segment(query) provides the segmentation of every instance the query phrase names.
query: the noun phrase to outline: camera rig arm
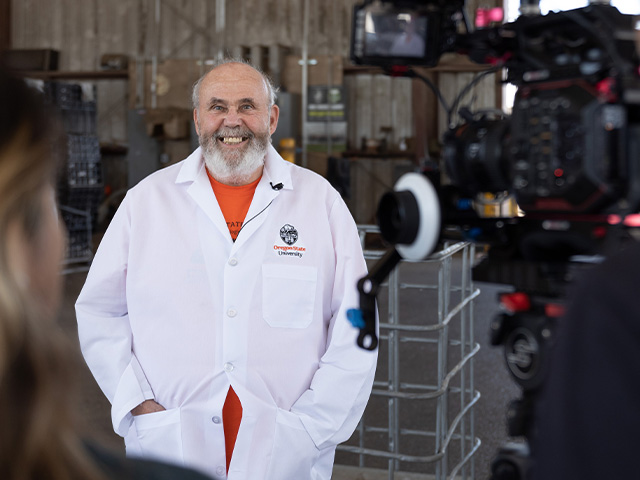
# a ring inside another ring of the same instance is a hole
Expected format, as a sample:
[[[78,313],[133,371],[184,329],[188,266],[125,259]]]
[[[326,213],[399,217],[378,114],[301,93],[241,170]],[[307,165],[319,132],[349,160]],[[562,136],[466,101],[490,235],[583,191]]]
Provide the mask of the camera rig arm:
[[[386,242],[396,246],[388,250],[372,268],[369,274],[359,280],[357,287],[360,295],[360,309],[350,309],[347,313],[348,320],[361,331],[356,342],[360,347],[372,351],[378,346],[376,308],[376,296],[382,283],[402,259],[418,261],[426,258],[433,252],[440,234],[440,204],[435,188],[424,175],[412,172],[402,176],[395,185],[394,190],[383,195],[378,208],[377,215],[381,235]]]
[[[347,314],[349,320],[360,332],[356,342],[361,348],[369,350],[375,350],[378,344],[378,340],[376,322],[376,297],[380,286],[385,279],[402,259],[402,258],[395,248],[390,248],[376,264],[368,275],[359,280],[357,287],[360,294],[360,309],[350,309]]]

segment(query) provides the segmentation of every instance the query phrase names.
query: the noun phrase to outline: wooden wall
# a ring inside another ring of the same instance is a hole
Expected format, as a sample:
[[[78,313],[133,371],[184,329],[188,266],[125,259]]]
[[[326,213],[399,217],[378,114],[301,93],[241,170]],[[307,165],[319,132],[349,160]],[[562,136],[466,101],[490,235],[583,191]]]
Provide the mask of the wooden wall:
[[[60,51],[59,69],[64,71],[99,70],[101,55],[109,53],[124,54],[133,59],[149,60],[156,55],[158,59],[189,58],[203,59],[212,58],[221,50],[236,54],[238,47],[277,46],[299,53],[302,44],[303,0],[227,0],[224,15],[225,29],[221,32],[216,32],[217,13],[215,0],[42,0],[11,0],[11,48],[52,48]],[[346,57],[348,51],[351,11],[355,0],[309,0],[309,54],[314,55],[336,54]],[[128,88],[125,80],[99,80],[98,85],[99,117],[99,131],[102,142],[126,143],[125,124]]]
[[[298,49],[302,44],[303,0],[227,0],[224,15],[225,28],[222,33],[216,33],[216,0],[111,0],[107,2],[96,0],[12,0],[13,48],[55,48],[61,51],[61,70],[94,69],[103,53],[123,53],[134,57],[142,55],[148,58],[157,54],[162,58],[211,58],[220,48],[230,50],[237,46],[276,45]],[[310,8],[309,23],[309,51],[316,55],[339,54],[346,55],[348,51],[351,13],[355,0],[308,0]]]
[[[359,149],[364,139],[382,139],[386,137],[390,139],[389,149],[397,148],[401,140],[414,137],[412,98],[412,80],[407,78],[395,78],[382,74],[362,73],[364,74],[352,74],[345,76],[345,89],[349,100],[348,115],[348,143],[351,149]],[[387,135],[387,129],[391,129]]]
[[[60,51],[60,71],[100,70],[100,58],[107,53],[124,54],[133,60],[148,61],[153,57],[160,59],[213,58],[219,52],[256,52],[257,47],[273,48],[299,55],[303,39],[303,0],[226,0],[224,12],[216,11],[216,0],[11,0],[11,43],[13,48],[52,48]],[[370,73],[345,75],[345,84],[349,105],[349,142],[358,147],[363,137],[374,138],[380,136],[380,127],[392,127],[391,135],[394,144],[404,137],[414,137],[419,144],[424,133],[415,129],[427,127],[430,136],[439,135],[443,128],[443,117],[433,118],[438,112],[433,95],[422,86],[415,87],[416,81]],[[309,56],[340,55],[348,66],[352,9],[357,0],[309,0]],[[126,143],[126,119],[128,88],[126,79],[96,80],[98,87],[99,135],[103,143]],[[467,74],[455,73],[437,76],[436,81],[452,95],[468,78]],[[496,105],[495,88],[489,87],[474,91],[477,106]],[[472,9],[480,0],[467,2]],[[224,17],[224,30],[218,27]]]

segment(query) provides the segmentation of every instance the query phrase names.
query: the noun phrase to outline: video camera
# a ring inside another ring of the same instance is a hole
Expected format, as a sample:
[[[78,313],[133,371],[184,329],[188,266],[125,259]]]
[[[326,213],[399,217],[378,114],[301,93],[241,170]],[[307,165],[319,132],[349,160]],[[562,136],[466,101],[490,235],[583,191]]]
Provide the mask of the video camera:
[[[473,270],[474,280],[511,285],[516,293],[500,296],[506,312],[492,323],[492,344],[504,345],[506,363],[525,394],[511,413],[510,435],[529,437],[532,400],[543,382],[548,363],[549,347],[557,319],[562,315],[568,284],[610,249],[631,238],[640,221],[640,63],[637,46],[638,33],[634,18],[601,1],[575,10],[541,15],[536,0],[522,0],[520,17],[514,22],[491,26],[482,10],[472,29],[462,0],[368,0],[354,7],[351,58],[355,64],[381,67],[389,75],[404,75],[422,79],[433,89],[446,110],[450,126],[444,135],[438,169],[404,175],[381,200],[376,213],[381,235],[392,247],[359,283],[360,309],[352,313],[352,322],[361,328],[357,344],[366,349],[376,349],[375,297],[380,285],[401,259],[418,261],[429,257],[441,240],[460,239],[488,244],[488,254]],[[455,110],[466,89],[448,107],[435,86],[411,67],[435,67],[444,53],[458,53],[488,68],[478,76],[501,73],[504,81],[517,87],[511,115],[496,110],[474,112],[466,107]],[[513,200],[517,205],[516,214],[487,216],[481,212],[482,198],[487,194]],[[497,468],[516,468],[513,453]]]
[[[354,63],[382,67],[388,74],[420,77],[411,66],[435,66],[444,52],[460,53],[478,64],[488,65],[485,73],[506,72],[505,81],[518,87],[511,115],[501,112],[473,112],[465,107],[456,112],[462,121],[451,125],[442,140],[441,171],[428,175],[408,173],[381,200],[376,214],[383,238],[394,247],[363,282],[361,309],[365,325],[358,342],[374,349],[376,344],[371,288],[402,258],[418,261],[427,257],[441,239],[453,235],[491,245],[488,263],[474,272],[485,280],[508,284],[535,294],[557,296],[564,292],[566,265],[573,257],[597,255],[612,232],[637,223],[640,204],[640,78],[634,18],[609,5],[598,4],[563,12],[522,16],[512,23],[471,29],[461,0],[369,0],[354,7],[351,58]],[[510,217],[487,218],[478,212],[479,196],[489,193],[514,197],[519,213]],[[559,274],[538,271],[545,262],[564,266]]]

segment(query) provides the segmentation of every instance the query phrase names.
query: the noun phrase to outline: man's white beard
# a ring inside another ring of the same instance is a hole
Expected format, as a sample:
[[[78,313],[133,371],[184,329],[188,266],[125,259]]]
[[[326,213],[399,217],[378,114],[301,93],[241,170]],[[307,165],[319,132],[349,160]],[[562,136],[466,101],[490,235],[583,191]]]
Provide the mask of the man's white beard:
[[[201,146],[206,166],[213,177],[220,182],[229,185],[245,185],[249,183],[255,173],[264,163],[270,141],[270,135],[255,135],[247,129],[239,128],[222,128],[209,136],[199,136],[199,142]],[[218,139],[222,137],[248,137],[248,141],[244,148],[226,151],[218,143]]]

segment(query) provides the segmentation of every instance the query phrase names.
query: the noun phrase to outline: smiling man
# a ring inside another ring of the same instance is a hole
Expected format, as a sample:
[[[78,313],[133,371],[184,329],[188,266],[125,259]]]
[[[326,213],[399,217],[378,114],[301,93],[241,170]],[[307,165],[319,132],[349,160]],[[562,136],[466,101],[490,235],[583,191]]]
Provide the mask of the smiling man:
[[[277,125],[279,112],[275,102],[275,89],[266,76],[244,62],[228,61],[215,66],[193,86],[194,120],[201,147],[180,163],[154,173],[129,191],[104,236],[76,306],[82,352],[100,387],[111,402],[114,430],[124,437],[128,455],[152,457],[198,468],[217,478],[281,480],[330,479],[336,445],[349,438],[360,419],[371,390],[377,354],[356,347],[357,331],[347,322],[346,310],[358,306],[357,280],[367,273],[355,223],[340,196],[321,176],[282,160],[269,140]]]
[[[240,63],[227,63],[216,68],[198,82],[194,91],[194,119],[207,169],[214,178],[224,184],[235,186],[245,185],[260,178],[271,135],[276,129],[279,112],[274,96],[273,89],[262,75],[251,67]]]

